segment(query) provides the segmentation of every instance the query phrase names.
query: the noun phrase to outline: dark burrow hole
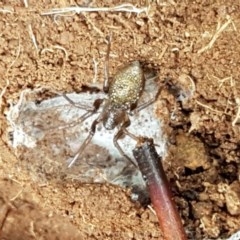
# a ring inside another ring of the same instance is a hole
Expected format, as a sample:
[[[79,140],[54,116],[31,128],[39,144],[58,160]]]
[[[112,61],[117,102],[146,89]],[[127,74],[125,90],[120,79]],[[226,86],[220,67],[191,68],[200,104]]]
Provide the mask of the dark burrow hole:
[[[231,183],[238,179],[238,167],[236,162],[231,162],[229,163],[223,162],[223,164],[221,164],[220,171],[219,173],[221,177],[229,181],[229,183]]]
[[[193,175],[196,174],[202,173],[204,170],[202,166],[201,166],[199,167],[198,167],[194,170],[191,169],[187,167],[184,168],[184,175],[187,176]]]

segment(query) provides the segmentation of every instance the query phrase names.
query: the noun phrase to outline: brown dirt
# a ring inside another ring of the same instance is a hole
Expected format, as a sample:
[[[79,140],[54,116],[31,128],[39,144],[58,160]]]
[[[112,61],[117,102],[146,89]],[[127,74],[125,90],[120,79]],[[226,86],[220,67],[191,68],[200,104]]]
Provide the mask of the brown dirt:
[[[3,95],[1,99],[0,131],[1,135],[0,147],[1,151],[0,166],[0,226],[2,239],[157,239],[161,236],[156,218],[149,208],[145,209],[130,201],[129,192],[117,186],[91,184],[87,185],[75,182],[51,183],[44,185],[34,182],[26,170],[15,168],[17,160],[12,149],[7,144],[7,123],[5,115],[10,103],[16,103],[22,90],[42,86],[55,90],[65,92],[80,91],[82,84],[92,83],[93,75],[93,59],[99,62],[97,81],[103,82],[103,66],[106,47],[104,40],[108,34],[112,32],[111,73],[115,72],[119,65],[137,59],[159,70],[159,80],[172,79],[168,90],[163,91],[160,97],[165,102],[158,116],[163,118],[169,127],[165,129],[170,133],[169,154],[165,162],[168,176],[172,184],[174,195],[190,239],[225,238],[240,229],[240,195],[239,190],[240,158],[240,128],[236,117],[240,102],[239,66],[240,62],[240,19],[239,15],[240,7],[234,0],[196,1],[149,1],[150,8],[148,14],[143,13],[139,15],[127,13],[100,13],[96,12],[55,17],[41,16],[40,13],[52,8],[74,5],[74,1],[47,1],[43,4],[38,1],[29,1],[29,7],[24,6],[24,2],[10,0],[0,2],[0,84]],[[178,105],[170,93],[176,86],[188,93],[195,86],[196,88],[192,98]],[[113,6],[119,2],[111,0],[101,4],[92,2],[90,6]],[[29,26],[31,26],[38,50],[34,46]],[[144,1],[130,1],[137,6],[144,6]],[[67,49],[67,58],[62,48]],[[212,46],[207,48],[211,42]]]

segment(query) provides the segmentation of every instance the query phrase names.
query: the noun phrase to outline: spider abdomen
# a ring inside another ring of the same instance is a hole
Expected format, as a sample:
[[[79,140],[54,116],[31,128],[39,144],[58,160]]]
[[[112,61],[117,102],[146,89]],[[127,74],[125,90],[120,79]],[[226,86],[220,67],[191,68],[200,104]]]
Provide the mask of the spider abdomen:
[[[119,71],[118,72],[113,78],[113,79],[110,84],[109,89],[109,98],[112,109],[113,108],[128,110],[129,109],[134,105],[136,105],[142,92],[144,85],[144,74],[139,62],[140,61],[135,61],[128,65],[126,66]]]

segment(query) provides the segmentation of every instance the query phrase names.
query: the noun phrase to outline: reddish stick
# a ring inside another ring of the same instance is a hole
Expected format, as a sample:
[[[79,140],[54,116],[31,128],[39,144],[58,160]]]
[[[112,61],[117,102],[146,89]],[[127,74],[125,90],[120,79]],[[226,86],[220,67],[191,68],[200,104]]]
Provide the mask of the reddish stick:
[[[183,227],[180,216],[178,212],[174,201],[172,195],[167,178],[162,165],[161,159],[157,153],[152,139],[144,138],[133,151],[133,155],[137,161],[139,168],[147,185],[152,203],[157,215],[159,222],[159,224],[165,240],[187,240],[186,234]]]

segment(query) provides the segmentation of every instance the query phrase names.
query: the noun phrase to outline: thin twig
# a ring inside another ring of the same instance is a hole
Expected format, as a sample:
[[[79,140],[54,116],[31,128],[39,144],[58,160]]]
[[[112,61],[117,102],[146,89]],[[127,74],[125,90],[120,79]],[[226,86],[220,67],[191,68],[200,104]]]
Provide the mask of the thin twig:
[[[161,53],[158,59],[159,60],[161,60],[166,52],[168,48],[168,45],[164,45],[166,46],[163,48]]]
[[[27,0],[23,0],[24,4],[24,5],[27,9],[29,5],[28,6],[28,1]]]
[[[228,14],[226,18],[227,20],[221,27],[220,23],[218,23],[216,31],[211,40],[207,45],[199,50],[198,51],[197,53],[200,54],[210,49],[211,49],[215,42],[216,42],[217,38],[219,38],[220,34],[227,28],[230,23],[232,24],[234,31],[236,31],[236,28],[234,23],[229,15]]]
[[[17,180],[11,177],[11,174],[9,177],[10,180],[20,185],[21,187],[21,188],[15,196],[10,199],[10,202],[14,202],[23,192],[24,188],[23,184]]]
[[[29,227],[30,232],[34,238],[34,239],[38,239],[37,238],[35,231],[34,223],[32,220],[30,223],[30,229]]]
[[[220,90],[225,83],[229,82],[230,87],[234,87],[235,85],[235,81],[232,76],[226,77],[222,79],[218,78],[218,77],[213,75],[212,77],[216,79],[218,79],[216,80],[220,83],[219,84],[218,90]],[[209,80],[210,80],[210,79],[208,76]]]
[[[221,114],[230,115],[228,114],[227,114],[222,111],[221,111],[214,109],[211,107],[202,103],[197,100],[196,99],[196,103],[201,106],[214,112]]]
[[[104,33],[92,22],[90,18],[89,19],[85,13],[82,13],[85,18],[87,23],[89,23],[98,34],[102,37],[104,37]]]

